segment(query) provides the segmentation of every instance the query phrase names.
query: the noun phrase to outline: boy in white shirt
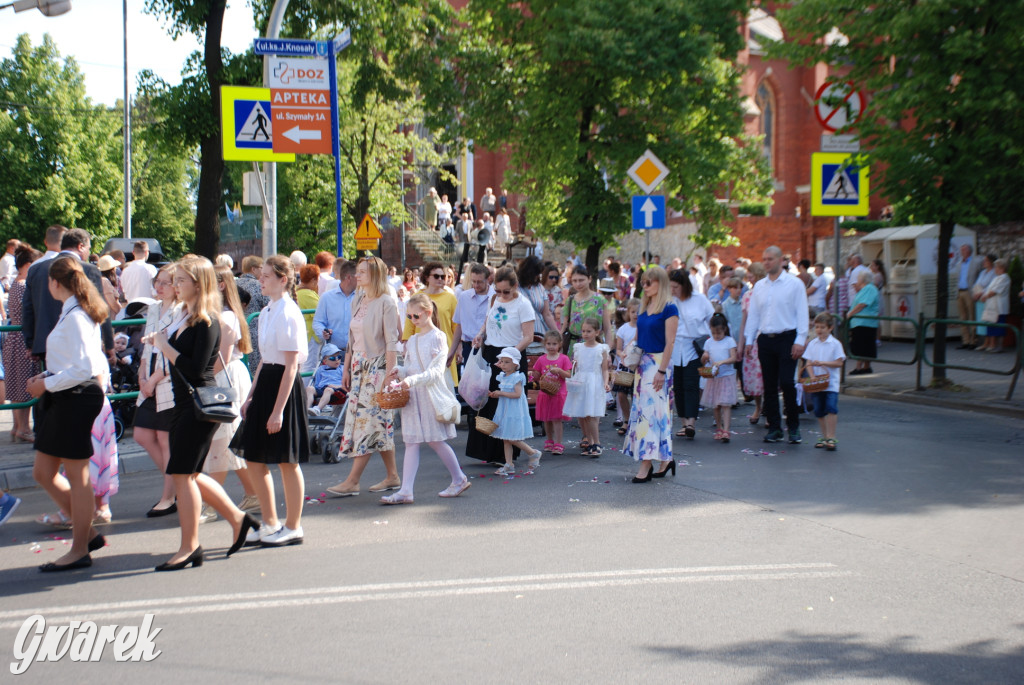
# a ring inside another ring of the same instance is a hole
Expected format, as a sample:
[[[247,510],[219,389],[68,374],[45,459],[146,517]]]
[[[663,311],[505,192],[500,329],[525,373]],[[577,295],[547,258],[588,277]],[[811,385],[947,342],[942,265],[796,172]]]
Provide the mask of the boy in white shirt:
[[[814,319],[814,330],[816,337],[808,343],[801,358],[797,377],[802,375],[805,365],[810,367],[810,374],[814,376],[828,374],[830,380],[826,390],[812,393],[812,398],[815,415],[818,419],[822,435],[814,447],[835,451],[837,447],[836,435],[840,373],[846,358],[842,344],[832,336],[834,320],[829,312],[821,312]]]

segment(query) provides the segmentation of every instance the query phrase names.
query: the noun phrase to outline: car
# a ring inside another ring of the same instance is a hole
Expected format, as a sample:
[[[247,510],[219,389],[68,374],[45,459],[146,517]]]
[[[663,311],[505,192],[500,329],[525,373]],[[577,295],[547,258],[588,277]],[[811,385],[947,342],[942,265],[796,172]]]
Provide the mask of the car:
[[[149,247],[150,252],[147,263],[158,265],[167,262],[159,242],[153,238],[111,238],[106,241],[100,254],[107,254],[112,251],[117,250],[121,250],[124,254],[127,261],[131,261],[134,259],[132,250],[135,242],[141,240],[146,242]]]

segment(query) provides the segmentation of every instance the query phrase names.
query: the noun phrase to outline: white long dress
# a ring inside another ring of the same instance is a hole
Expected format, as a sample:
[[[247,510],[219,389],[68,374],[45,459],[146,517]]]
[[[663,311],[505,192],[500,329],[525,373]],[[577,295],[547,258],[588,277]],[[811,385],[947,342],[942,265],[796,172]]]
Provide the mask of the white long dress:
[[[436,418],[437,411],[431,400],[427,384],[443,376],[446,370],[445,362],[449,350],[446,336],[441,330],[436,329],[412,335],[406,343],[405,363],[399,374],[411,382],[409,402],[400,410],[402,423],[401,434],[404,442],[408,444],[443,441],[456,438],[455,424],[439,422]]]
[[[607,344],[600,343],[591,348],[582,343],[577,343],[574,348],[573,356],[576,367],[574,377],[583,380],[582,388],[574,389],[571,382],[566,384],[569,388],[563,414],[572,417],[604,417],[606,407],[605,390],[602,373],[602,359],[610,352]]]

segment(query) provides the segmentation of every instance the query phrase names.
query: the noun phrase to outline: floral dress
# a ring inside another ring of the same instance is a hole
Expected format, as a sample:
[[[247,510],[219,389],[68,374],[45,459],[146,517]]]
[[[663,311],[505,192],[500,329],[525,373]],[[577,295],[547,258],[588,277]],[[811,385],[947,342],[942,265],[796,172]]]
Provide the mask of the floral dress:
[[[742,363],[742,371],[743,377],[742,382],[744,392],[749,398],[764,395],[764,387],[761,367],[759,360],[755,331],[754,342],[745,348]],[[748,312],[750,299],[753,292],[753,287],[742,296],[742,310],[745,316]]]
[[[340,453],[341,457],[348,458],[394,449],[394,411],[379,406],[374,396],[383,386],[387,373],[385,353],[373,359],[366,356],[360,342],[368,301],[364,299],[352,316],[350,331],[350,352],[349,356],[351,385],[348,395]]]
[[[3,343],[3,358],[5,363],[7,394],[7,399],[15,403],[26,402],[32,399],[26,388],[28,379],[38,373],[38,363],[34,360],[25,358],[25,343],[21,331],[13,331],[7,333]],[[25,281],[14,281],[9,290],[8,311],[10,323],[19,327],[22,323],[22,299],[25,289]]]
[[[603,317],[606,305],[606,299],[599,293],[595,293],[581,303],[574,294],[569,296],[563,308],[563,316],[569,315],[568,330],[572,338],[573,342],[567,354],[572,357],[576,342],[580,340],[583,321],[588,318],[597,319],[603,327]]]

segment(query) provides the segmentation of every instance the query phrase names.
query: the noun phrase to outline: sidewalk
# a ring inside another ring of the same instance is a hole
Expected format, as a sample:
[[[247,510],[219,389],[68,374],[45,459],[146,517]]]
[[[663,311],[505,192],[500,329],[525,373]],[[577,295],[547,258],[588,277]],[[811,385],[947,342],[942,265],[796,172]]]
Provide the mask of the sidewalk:
[[[876,361],[871,364],[875,373],[868,376],[849,376],[848,372],[854,368],[854,362],[848,362],[842,391],[854,396],[997,414],[1024,420],[1024,379],[1020,379],[1011,401],[1005,399],[1012,376],[949,369],[946,376],[956,384],[954,390],[915,390],[917,367]],[[11,490],[35,487],[32,472],[34,452],[30,443],[10,443],[11,413],[3,410],[0,414],[0,489]],[[1013,353],[990,354],[956,349],[957,342],[952,340],[947,349],[947,363],[1003,371],[1012,370],[1014,363]],[[151,470],[156,468],[148,455],[131,437],[130,432],[119,442],[120,470],[121,475]],[[878,349],[878,359],[908,361],[913,358],[913,343],[884,341]],[[932,376],[932,368],[925,363],[922,368],[922,385],[927,388]],[[927,354],[931,357],[931,344]]]

